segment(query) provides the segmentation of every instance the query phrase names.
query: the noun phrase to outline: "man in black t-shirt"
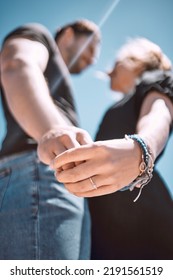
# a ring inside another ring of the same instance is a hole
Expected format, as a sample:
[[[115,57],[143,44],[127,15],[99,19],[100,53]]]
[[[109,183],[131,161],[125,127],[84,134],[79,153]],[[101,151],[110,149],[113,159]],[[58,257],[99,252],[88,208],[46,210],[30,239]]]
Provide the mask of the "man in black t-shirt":
[[[39,24],[29,24],[16,29],[5,38],[2,49],[1,60],[2,101],[7,125],[7,132],[0,153],[0,204],[1,208],[0,219],[0,242],[1,246],[0,253],[0,259],[89,259],[89,219],[85,201],[68,193],[64,186],[57,182],[52,171],[49,166],[53,161],[54,157],[65,150],[91,141],[90,137],[87,132],[76,127],[78,124],[71,86],[68,73],[79,73],[93,63],[100,38],[98,27],[92,22],[85,20],[81,20],[65,26],[58,31],[54,39],[47,29]]]

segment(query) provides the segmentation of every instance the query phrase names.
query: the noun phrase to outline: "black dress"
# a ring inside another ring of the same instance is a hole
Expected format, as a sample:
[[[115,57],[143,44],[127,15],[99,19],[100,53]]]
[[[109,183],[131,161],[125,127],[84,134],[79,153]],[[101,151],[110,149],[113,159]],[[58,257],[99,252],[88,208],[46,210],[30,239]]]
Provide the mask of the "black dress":
[[[154,171],[153,178],[149,184],[145,186],[139,199],[134,203],[133,201],[139,192],[138,188],[132,191],[116,192],[112,194],[91,198],[89,200],[92,222],[92,259],[146,259],[173,259],[173,202],[164,182],[156,171]],[[149,73],[145,73],[142,78],[140,83],[137,87],[134,95],[123,100],[109,109],[106,113],[103,119],[97,134],[96,140],[103,140],[117,138],[123,138],[125,134],[131,134],[135,133],[135,129],[138,118],[141,105],[145,97],[151,90],[155,89],[160,92],[169,96],[172,101],[173,93],[173,78],[170,72],[154,71]]]

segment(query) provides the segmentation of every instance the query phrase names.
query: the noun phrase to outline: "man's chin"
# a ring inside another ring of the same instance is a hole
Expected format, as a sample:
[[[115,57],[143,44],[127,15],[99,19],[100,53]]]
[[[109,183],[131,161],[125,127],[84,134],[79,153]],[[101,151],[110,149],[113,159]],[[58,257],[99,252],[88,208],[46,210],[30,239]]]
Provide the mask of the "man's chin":
[[[82,73],[84,69],[78,69],[74,68],[76,69],[70,69],[70,73],[73,74],[78,74]]]

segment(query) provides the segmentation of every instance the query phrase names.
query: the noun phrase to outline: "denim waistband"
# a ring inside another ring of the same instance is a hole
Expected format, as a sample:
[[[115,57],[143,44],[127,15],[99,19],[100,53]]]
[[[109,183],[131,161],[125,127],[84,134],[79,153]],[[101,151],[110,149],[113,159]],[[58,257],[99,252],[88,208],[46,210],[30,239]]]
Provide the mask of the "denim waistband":
[[[15,169],[21,167],[26,163],[38,160],[36,151],[26,151],[28,152],[23,152],[19,153],[4,157],[5,158],[0,159],[0,169],[5,168]]]

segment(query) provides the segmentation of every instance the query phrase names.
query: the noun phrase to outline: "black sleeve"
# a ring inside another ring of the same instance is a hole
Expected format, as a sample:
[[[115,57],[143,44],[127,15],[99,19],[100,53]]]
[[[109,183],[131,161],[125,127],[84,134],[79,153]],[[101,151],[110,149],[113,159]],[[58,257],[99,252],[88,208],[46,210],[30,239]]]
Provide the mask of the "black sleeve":
[[[137,87],[136,92],[136,108],[137,116],[139,116],[141,106],[144,99],[151,91],[157,91],[169,97],[173,104],[173,73],[170,71],[154,70],[156,71],[149,71],[145,73],[141,79],[141,80]]]
[[[21,38],[25,38],[42,43],[48,50],[50,54],[51,52],[52,54],[52,49],[55,49],[55,42],[52,36],[48,30],[43,26],[40,24],[34,23],[36,24],[28,24],[17,28],[10,33],[5,37],[4,42],[8,39],[11,38],[16,37]]]

